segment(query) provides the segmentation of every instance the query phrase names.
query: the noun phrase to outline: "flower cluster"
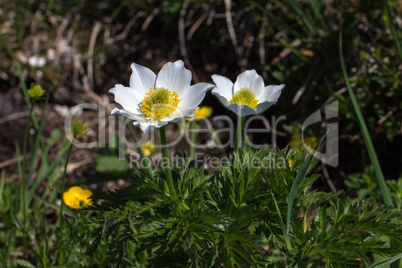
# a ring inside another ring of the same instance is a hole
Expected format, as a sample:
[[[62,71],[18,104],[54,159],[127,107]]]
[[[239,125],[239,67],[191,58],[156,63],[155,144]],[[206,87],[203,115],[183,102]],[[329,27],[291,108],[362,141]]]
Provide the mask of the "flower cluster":
[[[74,209],[81,209],[83,204],[86,206],[92,205],[93,201],[89,198],[92,196],[92,192],[88,189],[84,189],[78,186],[72,186],[68,191],[64,192],[63,196],[63,200],[64,202],[69,208]]]
[[[255,70],[249,70],[240,74],[234,84],[228,78],[218,75],[212,75],[215,85],[207,83],[200,83],[190,86],[192,76],[190,71],[184,67],[184,63],[180,60],[173,63],[171,62],[165,64],[157,75],[149,69],[134,63],[131,66],[132,72],[129,87],[118,84],[108,92],[115,94],[115,101],[121,105],[122,109],[116,108],[112,110],[112,114],[119,114],[134,120],[134,125],[139,125],[144,132],[151,127],[161,127],[171,122],[179,121],[184,118],[195,118],[197,120],[196,114],[200,104],[203,100],[207,91],[213,89],[212,94],[216,96],[223,105],[235,113],[239,116],[244,116],[261,113],[277,102],[284,85],[275,85],[265,86],[263,79]],[[207,117],[208,111],[204,111],[200,110],[200,116]]]

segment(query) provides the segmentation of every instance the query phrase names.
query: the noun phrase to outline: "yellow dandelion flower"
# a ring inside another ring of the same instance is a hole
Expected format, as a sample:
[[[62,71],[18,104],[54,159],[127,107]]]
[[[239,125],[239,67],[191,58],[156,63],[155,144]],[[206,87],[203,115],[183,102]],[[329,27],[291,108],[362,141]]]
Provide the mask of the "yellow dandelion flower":
[[[82,208],[81,203],[82,202],[87,206],[92,205],[93,201],[89,197],[92,196],[92,192],[88,189],[84,189],[78,186],[72,186],[68,191],[64,192],[63,196],[63,200],[64,202],[69,208],[74,209],[80,209]]]
[[[195,113],[195,117],[191,118],[188,118],[185,120],[192,121],[196,120],[198,122],[204,120],[205,118],[209,118],[212,114],[213,112],[213,108],[211,107],[206,106],[202,106],[199,110],[195,110],[194,113]]]

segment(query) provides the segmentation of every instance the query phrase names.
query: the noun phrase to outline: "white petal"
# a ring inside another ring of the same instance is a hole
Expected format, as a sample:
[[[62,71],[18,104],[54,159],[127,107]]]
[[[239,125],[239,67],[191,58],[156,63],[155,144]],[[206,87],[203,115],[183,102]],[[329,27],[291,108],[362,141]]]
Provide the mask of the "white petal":
[[[218,92],[214,92],[214,89],[211,93],[218,98],[218,99],[222,104],[222,105],[226,107],[230,104],[230,100],[227,99],[219,94]]]
[[[138,91],[129,87],[125,87],[122,85],[118,84],[113,88],[109,90],[109,93],[113,93],[115,96],[115,101],[121,105],[123,106],[123,108],[130,112],[134,114],[139,114],[138,108],[138,104],[143,100],[144,96],[145,95],[141,95]]]
[[[203,83],[198,83],[188,88],[182,97],[179,104],[178,105],[182,110],[186,107],[194,107],[199,105],[203,100],[207,91],[213,88],[213,84]]]
[[[173,112],[167,116],[163,118],[163,121],[170,122],[174,122],[178,121],[182,118],[187,118],[194,117],[195,115],[195,114],[193,115],[194,110],[198,110],[200,108],[197,106],[195,107],[187,107],[181,108],[179,107]]]
[[[181,121],[185,122],[185,118],[191,118],[195,117],[195,115],[194,110],[198,110],[200,108],[198,107],[193,107],[190,109],[186,109],[188,110],[183,113],[184,114],[186,115],[181,117],[177,117],[174,119],[169,121],[172,122],[177,122]]]
[[[239,75],[234,85],[234,92],[236,92],[241,89],[246,87],[247,88],[251,89],[254,93],[257,99],[258,99],[259,95],[263,92],[264,88],[264,83],[263,79],[260,75],[259,76],[255,70],[247,70]]]
[[[192,112],[187,115],[186,118],[192,118],[196,116],[193,110]],[[197,106],[198,109],[193,109],[195,110],[199,110],[199,106],[198,108]]]
[[[136,121],[138,122],[133,122],[133,125],[136,126],[140,126],[141,130],[144,132],[146,132],[150,130],[153,126],[153,125],[146,122],[140,122]]]
[[[178,94],[179,98],[184,94],[186,90],[190,85],[192,76],[190,71],[184,67],[184,63],[180,60],[173,63],[169,62],[164,65],[158,74],[156,81],[156,88],[162,87],[171,90],[169,91],[174,91]]]
[[[144,124],[144,123],[141,125],[148,125],[148,127],[152,127],[159,128],[163,126],[168,124],[170,121],[154,120],[150,121],[149,121]]]
[[[143,132],[147,132],[149,130],[154,127],[158,128],[165,125],[169,123],[170,122],[165,121],[155,120],[148,118],[143,118],[132,123],[136,126],[140,126],[140,127]]]
[[[131,120],[142,120],[141,115],[137,114],[134,114],[129,111],[125,109],[121,109],[115,108],[111,111],[111,114],[115,114],[122,115],[126,117]]]
[[[156,74],[148,68],[145,67],[134,63],[131,65],[132,73],[132,74],[130,78],[130,87],[134,89],[138,92],[143,96],[153,87],[155,86],[156,78]]]
[[[170,114],[163,118],[162,120],[166,122],[170,122],[176,120],[180,118],[184,118],[186,116],[185,111],[178,108],[179,109],[177,109]]]
[[[232,110],[236,115],[241,116],[246,116],[250,115],[255,114],[255,110],[247,105],[241,105],[241,106],[236,103],[235,103],[228,105],[228,109]]]
[[[256,106],[252,108],[254,109],[256,114],[259,114],[263,112],[268,109],[268,108],[276,103],[276,101],[274,102],[269,101],[265,101],[265,102],[260,103]]]
[[[150,130],[151,127],[152,129],[152,126],[151,125],[143,124],[138,124],[134,123],[134,125],[139,125],[142,131],[146,133],[146,132]]]
[[[231,80],[223,76],[217,75],[212,75],[212,78],[216,86],[212,91],[212,94],[218,96],[217,94],[226,99],[227,103],[229,103],[233,96],[233,84]],[[228,105],[223,104],[226,106]]]
[[[263,93],[257,98],[259,101],[260,102],[270,101],[271,102],[276,102],[278,99],[281,93],[281,90],[286,86],[283,84],[281,85],[270,85],[265,87]]]

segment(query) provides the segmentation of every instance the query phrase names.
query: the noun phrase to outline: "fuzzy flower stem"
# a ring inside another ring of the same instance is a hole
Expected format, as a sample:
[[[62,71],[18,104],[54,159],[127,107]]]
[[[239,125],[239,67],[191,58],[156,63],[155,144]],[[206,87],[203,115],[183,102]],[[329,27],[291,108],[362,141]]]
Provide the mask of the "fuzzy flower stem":
[[[23,216],[23,220],[24,228],[23,233],[24,231],[23,239],[23,243],[24,251],[26,248],[26,233],[27,235],[26,226],[26,153],[29,130],[30,125],[33,112],[34,103],[34,99],[29,110],[29,115],[27,124],[25,132],[23,148],[23,153],[22,174],[22,196]]]
[[[165,167],[165,172],[169,189],[170,194],[173,200],[177,200],[178,199],[174,185],[171,172],[168,151],[166,144],[167,144],[166,139],[165,127],[163,125],[160,129],[160,133],[162,149],[163,162]]]
[[[238,121],[236,133],[235,148],[236,149],[241,148],[243,144],[243,131],[244,117],[242,116],[238,116]]]
[[[63,234],[64,230],[64,226],[65,226],[64,222],[63,213],[63,196],[65,189],[65,181],[67,168],[69,160],[73,145],[73,143],[71,143],[69,148],[65,164],[64,169],[62,181],[62,187],[61,196],[60,209],[59,222],[60,220],[59,227],[60,234]],[[63,253],[61,250],[61,253],[59,257],[60,260],[63,260]]]
[[[69,148],[65,164],[64,169],[64,171],[62,181],[61,201],[60,206],[60,224],[63,220],[63,195],[65,191],[65,183],[67,168],[69,160],[73,145],[73,143],[71,143]],[[62,227],[62,224],[61,225]]]

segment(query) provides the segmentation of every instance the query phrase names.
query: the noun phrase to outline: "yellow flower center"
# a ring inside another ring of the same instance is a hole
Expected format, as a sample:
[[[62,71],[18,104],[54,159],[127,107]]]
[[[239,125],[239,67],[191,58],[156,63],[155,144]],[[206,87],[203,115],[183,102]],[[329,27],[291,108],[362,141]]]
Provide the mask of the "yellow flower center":
[[[231,100],[231,103],[235,103],[239,105],[246,105],[250,107],[253,107],[257,105],[258,101],[255,96],[254,92],[250,89],[246,87],[237,91],[233,96]]]
[[[170,114],[176,110],[177,106],[180,101],[176,92],[172,92],[167,89],[163,88],[151,88],[149,92],[145,94],[144,100],[141,103],[141,109],[147,117],[156,118],[162,118]]]

